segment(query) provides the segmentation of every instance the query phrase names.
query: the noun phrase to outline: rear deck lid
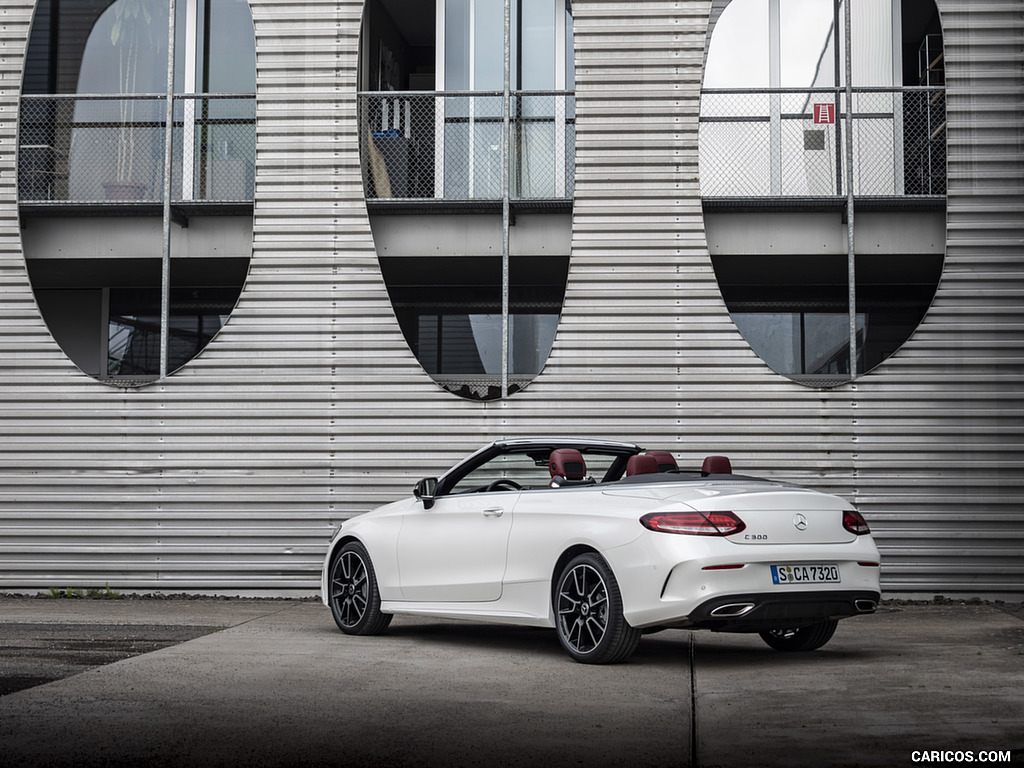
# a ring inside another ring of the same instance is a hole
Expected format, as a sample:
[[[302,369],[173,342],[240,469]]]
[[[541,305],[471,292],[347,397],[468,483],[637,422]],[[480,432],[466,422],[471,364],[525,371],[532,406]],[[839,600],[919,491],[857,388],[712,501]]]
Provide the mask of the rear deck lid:
[[[778,487],[758,490],[752,489],[730,492],[724,488],[718,488],[719,493],[690,501],[690,505],[701,511],[731,511],[745,523],[746,527],[741,533],[728,537],[729,542],[744,545],[775,544],[839,544],[853,541],[857,536],[843,526],[843,512],[853,507],[841,498],[798,488]]]

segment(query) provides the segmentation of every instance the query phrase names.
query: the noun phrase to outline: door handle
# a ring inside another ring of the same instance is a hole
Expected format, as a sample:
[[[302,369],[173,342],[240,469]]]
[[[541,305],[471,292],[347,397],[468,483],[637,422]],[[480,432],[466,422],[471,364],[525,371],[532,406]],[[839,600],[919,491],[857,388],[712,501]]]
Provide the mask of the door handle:
[[[503,508],[498,507],[496,508],[491,508],[483,510],[483,515],[486,517],[501,517],[503,514]]]

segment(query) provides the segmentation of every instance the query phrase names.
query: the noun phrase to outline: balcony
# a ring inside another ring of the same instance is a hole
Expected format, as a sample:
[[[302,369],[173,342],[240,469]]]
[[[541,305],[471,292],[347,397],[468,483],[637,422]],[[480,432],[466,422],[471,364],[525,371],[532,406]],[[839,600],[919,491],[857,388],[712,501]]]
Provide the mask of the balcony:
[[[504,142],[503,94],[499,92],[360,92],[359,97],[361,159],[366,200],[374,210],[447,207],[456,209],[493,208],[503,200]],[[574,184],[575,127],[574,94],[562,91],[540,92],[512,92],[509,104],[508,176],[510,201],[521,208],[569,208],[572,199]]]
[[[136,96],[78,95],[22,96],[21,104],[19,152],[19,202],[25,207],[58,209],[151,208],[164,202],[166,142],[171,142],[171,203],[180,209],[203,208],[209,211],[251,210],[254,196],[255,95],[183,95],[174,97],[172,127],[168,132],[166,96],[149,94]]]
[[[945,89],[940,87],[911,87],[903,88],[853,88],[852,99],[852,179],[848,178],[846,130],[847,106],[845,89],[703,89],[699,133],[701,192],[706,207],[757,206],[802,202],[824,204],[845,201],[851,182],[854,198],[888,208],[943,205],[946,191],[946,138]]]

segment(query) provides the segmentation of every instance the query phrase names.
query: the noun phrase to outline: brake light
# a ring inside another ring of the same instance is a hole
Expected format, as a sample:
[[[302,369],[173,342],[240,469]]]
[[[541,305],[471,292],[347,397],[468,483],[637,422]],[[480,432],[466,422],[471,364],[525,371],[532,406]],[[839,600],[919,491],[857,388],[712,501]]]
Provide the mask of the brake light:
[[[853,510],[843,511],[843,527],[848,531],[856,535],[862,535],[869,534],[870,530],[866,521],[859,512]]]
[[[746,529],[745,523],[732,512],[705,512],[690,511],[688,512],[650,513],[640,518],[640,523],[651,531],[689,535],[728,536]]]

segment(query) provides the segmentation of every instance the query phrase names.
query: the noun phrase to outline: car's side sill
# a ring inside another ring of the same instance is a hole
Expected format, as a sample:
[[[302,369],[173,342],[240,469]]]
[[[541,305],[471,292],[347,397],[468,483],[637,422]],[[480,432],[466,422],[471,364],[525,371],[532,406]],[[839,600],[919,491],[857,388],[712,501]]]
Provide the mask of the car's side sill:
[[[396,601],[382,601],[381,610],[385,613],[475,621],[483,621],[497,623],[551,628],[553,625],[547,616],[540,617],[523,612],[504,610],[496,610],[494,603],[439,603]]]

